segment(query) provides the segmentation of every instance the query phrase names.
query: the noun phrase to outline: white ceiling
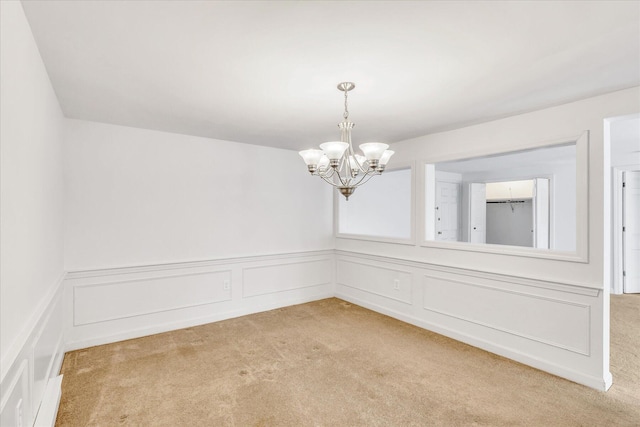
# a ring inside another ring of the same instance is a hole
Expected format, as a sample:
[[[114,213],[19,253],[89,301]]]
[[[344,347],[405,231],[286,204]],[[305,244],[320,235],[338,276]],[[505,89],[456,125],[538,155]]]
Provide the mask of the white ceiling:
[[[351,118],[355,123],[354,142],[376,141],[391,142],[576,100],[640,84],[640,1],[440,2],[348,2],[268,1],[246,2],[177,1],[52,1],[23,1],[24,8],[64,112],[67,117],[292,149],[308,148],[340,136],[336,125],[342,118],[342,93],[335,88],[340,81],[354,81],[357,87],[350,95]]]

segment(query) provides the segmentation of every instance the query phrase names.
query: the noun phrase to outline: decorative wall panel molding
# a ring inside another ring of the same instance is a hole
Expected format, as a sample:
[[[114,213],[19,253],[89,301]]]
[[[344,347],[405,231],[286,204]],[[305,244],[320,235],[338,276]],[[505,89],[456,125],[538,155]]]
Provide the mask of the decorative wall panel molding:
[[[67,272],[67,280],[82,279],[96,277],[105,277],[113,275],[120,275],[138,273],[156,273],[171,270],[181,270],[206,269],[210,267],[226,266],[236,264],[247,264],[253,262],[264,263],[270,261],[274,261],[279,262],[288,259],[300,259],[308,257],[317,257],[321,256],[330,257],[334,256],[334,250],[322,250],[318,251],[307,251],[276,254],[255,255],[239,257],[219,258],[207,260],[167,262],[148,265],[141,265],[110,267],[86,270],[76,270]]]
[[[73,287],[74,326],[145,315],[159,312],[215,303],[231,300],[231,270],[177,274],[172,274],[161,277],[139,278],[93,284],[78,285]]]
[[[451,278],[445,279],[424,274],[423,309],[453,317],[507,333],[589,356],[590,309],[589,305],[538,295],[474,283],[470,281]]]
[[[580,283],[563,281],[563,282],[509,275],[497,273],[448,266],[419,261],[386,256],[374,255],[356,252],[341,250],[336,250],[336,255],[338,258],[368,260],[377,263],[382,262],[388,265],[395,265],[448,273],[452,273],[460,275],[468,275],[474,278],[487,278],[494,281],[500,281],[508,283],[525,285],[539,288],[543,288],[596,297],[602,290],[584,285]]]
[[[243,268],[243,298],[290,290],[304,288],[321,285],[328,285],[332,283],[333,277],[333,260],[329,258],[319,260],[290,263],[288,262],[271,265]]]
[[[176,262],[152,265],[69,272],[65,284],[65,296],[70,312],[66,314],[67,339],[65,344],[67,350],[108,343],[222,320],[248,314],[334,296],[334,269],[333,251],[317,251],[187,262]]]
[[[0,384],[0,426],[33,425],[40,407],[43,403],[44,392],[47,387],[59,373],[64,355],[63,336],[63,273],[52,286],[49,295],[45,296],[41,304],[23,331],[23,335],[18,338],[16,346],[9,351],[9,357],[2,360],[3,375]]]
[[[389,257],[343,251],[336,251],[336,296],[362,306],[484,349],[600,390],[606,390],[611,383],[610,374],[601,375],[601,362],[598,356],[598,326],[592,322],[603,310],[603,294],[601,290],[577,285],[463,269]],[[401,290],[406,284],[409,289],[403,296],[399,305],[391,283],[399,277]]]
[[[340,285],[347,286],[390,299],[402,302],[406,304],[411,304],[412,294],[412,274],[408,271],[395,268],[376,266],[370,264],[339,259],[337,263],[336,283]]]

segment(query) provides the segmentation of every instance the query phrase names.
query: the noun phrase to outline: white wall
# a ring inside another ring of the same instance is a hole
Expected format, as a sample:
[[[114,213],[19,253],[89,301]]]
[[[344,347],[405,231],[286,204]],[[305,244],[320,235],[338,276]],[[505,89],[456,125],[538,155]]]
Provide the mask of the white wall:
[[[416,161],[419,165],[545,146],[555,142],[565,142],[589,132],[588,156],[583,156],[588,174],[588,180],[579,180],[578,194],[588,194],[588,209],[577,212],[588,226],[578,239],[578,249],[584,243],[588,246],[581,256],[573,258],[521,252],[507,254],[451,243],[445,248],[445,242],[401,245],[336,238],[338,268],[336,293],[340,297],[584,384],[603,390],[610,386],[609,359],[609,220],[608,216],[609,154],[605,152],[604,119],[638,112],[640,108],[640,88],[636,87],[576,102],[451,131],[429,135],[394,144],[394,161]],[[417,185],[417,219],[424,218],[423,182]],[[401,280],[400,289],[394,289],[394,280]],[[417,177],[424,176],[424,170],[417,170]],[[374,270],[381,273],[372,280]],[[417,233],[424,234],[419,225]]]
[[[332,296],[334,291],[333,257],[332,188],[309,174],[297,153],[292,151],[120,126],[67,119],[65,145],[66,204],[65,263],[68,275],[65,285],[67,348],[72,349],[146,335]]]
[[[1,153],[0,182],[0,339],[2,379],[1,425],[12,425],[15,420],[17,402],[22,399],[21,407],[24,425],[30,424],[37,409],[48,376],[57,374],[54,361],[57,356],[62,335],[62,326],[51,313],[58,312],[57,301],[63,273],[63,207],[62,130],[63,116],[19,1],[1,1],[0,6],[0,68],[0,149]]]
[[[380,176],[374,177],[360,188],[347,201],[341,194],[338,198],[339,233],[366,236],[373,236],[404,239],[411,238],[411,219],[412,169],[387,170]]]
[[[68,271],[215,259],[329,249],[333,247],[331,189],[318,179],[310,176],[297,152],[204,138],[76,120],[67,120],[65,146],[66,204],[65,264]]]

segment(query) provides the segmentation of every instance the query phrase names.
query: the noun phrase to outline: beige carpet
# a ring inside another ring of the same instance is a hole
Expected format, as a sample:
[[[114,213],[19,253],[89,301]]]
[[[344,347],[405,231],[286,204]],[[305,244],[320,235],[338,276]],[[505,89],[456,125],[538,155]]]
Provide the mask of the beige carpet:
[[[640,296],[612,297],[612,370],[617,382],[608,393],[602,393],[336,299],[329,299],[138,339],[71,352],[66,355],[63,366],[63,394],[57,422],[58,426],[115,425],[177,426],[357,425],[538,426],[640,426],[640,362],[636,353],[640,348]]]

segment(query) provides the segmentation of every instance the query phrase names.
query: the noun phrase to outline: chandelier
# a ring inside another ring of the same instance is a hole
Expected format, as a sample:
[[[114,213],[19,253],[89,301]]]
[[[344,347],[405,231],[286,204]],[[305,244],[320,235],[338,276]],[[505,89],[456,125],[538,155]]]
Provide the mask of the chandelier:
[[[344,91],[344,106],[343,121],[337,125],[341,131],[341,140],[328,142],[319,145],[320,149],[310,149],[299,152],[307,166],[311,175],[318,176],[331,185],[337,188],[347,201],[356,188],[364,184],[373,176],[382,174],[388,161],[395,151],[388,150],[389,146],[383,143],[375,142],[366,143],[359,145],[362,154],[356,153],[352,147],[351,130],[354,126],[353,122],[349,121],[348,100],[348,92],[355,88],[355,84],[351,82],[342,82],[336,86],[340,91]]]

